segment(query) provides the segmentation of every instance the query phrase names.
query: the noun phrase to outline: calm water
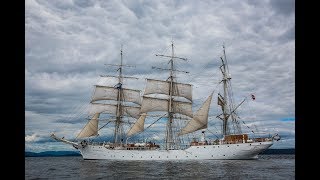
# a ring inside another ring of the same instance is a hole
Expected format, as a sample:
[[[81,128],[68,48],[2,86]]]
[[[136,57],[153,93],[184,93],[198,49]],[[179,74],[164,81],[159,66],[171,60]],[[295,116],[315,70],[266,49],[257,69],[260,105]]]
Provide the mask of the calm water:
[[[25,179],[215,179],[219,178],[226,179],[283,179],[287,180],[291,179],[295,179],[295,155],[261,155],[258,160],[206,160],[162,161],[120,161],[98,160],[83,160],[82,157],[25,157]]]

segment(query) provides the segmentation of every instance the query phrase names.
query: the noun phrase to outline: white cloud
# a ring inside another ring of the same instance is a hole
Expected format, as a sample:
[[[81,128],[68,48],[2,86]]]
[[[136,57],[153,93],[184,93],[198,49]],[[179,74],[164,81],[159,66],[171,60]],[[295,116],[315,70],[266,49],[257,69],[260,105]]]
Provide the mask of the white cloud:
[[[27,142],[31,142],[35,141],[39,139],[39,136],[37,134],[34,134],[30,135],[26,135],[25,138],[26,143]]]
[[[46,137],[52,130],[71,139],[86,122],[85,116],[82,111],[89,102],[94,84],[114,85],[114,83],[98,76],[104,74],[114,75],[116,68],[107,66],[103,64],[117,64],[120,60],[120,48],[123,43],[123,63],[136,65],[136,68],[124,68],[124,75],[140,77],[139,80],[124,81],[128,87],[143,90],[145,85],[145,78],[167,79],[169,73],[165,71],[160,71],[150,68],[154,66],[168,69],[167,59],[156,57],[155,54],[171,54],[170,44],[173,37],[176,55],[188,58],[188,62],[176,61],[176,67],[180,70],[189,71],[189,74],[177,73],[178,80],[187,83],[193,84],[194,111],[196,110],[212,91],[218,92],[217,84],[221,79],[219,66],[222,49],[221,45],[225,43],[235,98],[238,103],[245,97],[252,93],[256,94],[256,100],[240,108],[239,115],[245,119],[249,117],[255,117],[252,121],[265,122],[272,120],[273,124],[265,123],[266,129],[271,131],[278,124],[280,134],[294,129],[294,124],[282,123],[280,119],[295,116],[295,93],[294,89],[295,83],[295,48],[294,29],[295,25],[294,6],[294,1],[216,1],[205,0],[201,1],[158,1],[154,0],[138,1],[125,0],[97,1],[70,0],[66,1],[32,0],[27,0],[25,13],[26,57],[25,77],[26,85],[25,91],[26,97],[25,103],[26,111],[26,134],[36,139],[35,133],[41,137]],[[215,93],[211,107],[210,116],[215,116],[218,112]],[[159,131],[161,126],[154,125],[154,128]],[[290,140],[289,146],[294,145]]]

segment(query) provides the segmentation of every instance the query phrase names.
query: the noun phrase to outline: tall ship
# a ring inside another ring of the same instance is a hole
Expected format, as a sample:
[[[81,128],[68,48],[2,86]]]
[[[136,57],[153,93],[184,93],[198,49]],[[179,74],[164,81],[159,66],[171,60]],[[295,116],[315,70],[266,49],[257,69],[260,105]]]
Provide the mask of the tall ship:
[[[256,159],[260,153],[272,146],[275,140],[279,140],[281,136],[277,135],[264,137],[252,136],[242,132],[237,110],[246,99],[235,105],[231,85],[231,79],[227,62],[224,45],[223,48],[223,56],[220,58],[221,64],[219,68],[222,75],[222,79],[219,84],[222,86],[222,92],[217,93],[217,101],[214,108],[219,108],[222,112],[216,116],[216,121],[222,121],[221,134],[214,139],[207,139],[206,134],[208,130],[208,118],[213,96],[215,92],[213,91],[208,94],[207,98],[197,110],[193,112],[192,84],[177,82],[176,76],[177,72],[186,72],[177,70],[175,66],[175,61],[187,61],[187,59],[175,55],[174,44],[171,42],[171,55],[155,55],[160,58],[167,58],[169,67],[165,69],[154,67],[151,68],[168,71],[169,75],[167,79],[146,79],[146,83],[143,94],[140,90],[127,88],[123,80],[125,78],[135,78],[123,75],[123,68],[130,65],[123,65],[123,53],[121,47],[120,56],[120,64],[115,65],[119,74],[117,76],[109,75],[105,75],[106,78],[117,78],[117,83],[113,86],[108,86],[96,85],[90,103],[88,121],[84,127],[74,140],[68,140],[57,136],[52,132],[50,136],[54,139],[72,146],[79,151],[84,159],[134,160],[174,160],[217,159]],[[152,140],[152,138],[138,141],[139,138],[135,138],[143,133],[148,129],[158,124],[163,130],[163,139],[161,142]],[[107,125],[113,129],[112,137],[105,141],[96,141],[96,139],[101,139],[100,133]],[[153,121],[147,127],[145,121],[149,119]],[[198,136],[194,135],[198,132]]]

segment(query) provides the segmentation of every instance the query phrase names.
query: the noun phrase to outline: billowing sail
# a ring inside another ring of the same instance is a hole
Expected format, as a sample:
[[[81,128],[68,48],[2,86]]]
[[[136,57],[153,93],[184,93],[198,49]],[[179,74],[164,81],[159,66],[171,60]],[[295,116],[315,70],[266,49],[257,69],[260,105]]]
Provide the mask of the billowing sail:
[[[141,99],[140,90],[127,89],[123,89],[123,93],[124,101],[131,102],[141,105]]]
[[[140,115],[140,107],[128,106],[123,106],[123,114],[126,116],[132,117],[138,119]]]
[[[143,97],[141,108],[141,113],[153,112],[158,111],[168,111],[169,101],[170,100],[164,99],[160,99],[149,97]],[[173,112],[176,113],[182,114],[191,117],[193,117],[192,108],[192,103],[189,102],[173,101]]]
[[[114,87],[102,86],[97,85],[96,84],[94,93],[92,97],[91,102],[93,102],[101,100],[117,100],[118,98],[118,89]],[[137,104],[141,104],[140,90],[127,89],[123,88],[122,90],[123,94],[123,100],[128,102],[132,102]]]
[[[193,119],[189,121],[187,125],[182,129],[178,135],[183,135],[189,133],[194,132],[201,129],[207,128],[208,120],[208,115],[211,102],[213,94],[211,94],[199,109],[195,114],[193,117]]]
[[[117,89],[113,87],[103,86],[96,85],[95,88],[94,93],[91,99],[91,102],[102,100],[117,100],[118,94],[118,89]]]
[[[117,105],[109,104],[94,103],[93,102],[89,108],[89,114],[92,115],[98,113],[105,113],[109,114],[116,115],[117,107]]]
[[[127,133],[127,136],[132,136],[132,135],[142,131],[144,130],[144,125],[145,119],[147,114],[145,113],[140,116],[140,117],[131,128]]]
[[[100,115],[99,113],[96,113],[92,118],[86,125],[78,135],[77,138],[82,138],[86,137],[95,136],[98,134],[98,119]]]
[[[92,103],[89,109],[89,114],[104,113],[115,115],[116,115],[117,109],[117,105],[110,104]],[[138,119],[140,114],[140,107],[132,106],[123,106],[122,104],[123,114],[123,115],[131,117]]]
[[[170,83],[169,81],[164,81],[151,79],[147,79],[147,84],[145,90],[144,95],[153,94],[164,94],[169,95],[169,91]],[[191,101],[192,101],[192,87],[190,84],[186,84],[173,82],[173,87],[172,96],[178,96],[183,97]]]

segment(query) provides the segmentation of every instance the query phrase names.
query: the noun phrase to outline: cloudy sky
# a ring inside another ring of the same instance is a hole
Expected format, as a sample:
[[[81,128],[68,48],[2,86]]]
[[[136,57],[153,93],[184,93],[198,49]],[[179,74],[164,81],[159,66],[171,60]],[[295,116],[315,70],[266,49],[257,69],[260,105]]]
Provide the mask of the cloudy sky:
[[[168,68],[167,59],[154,56],[157,54],[171,54],[170,43],[174,42],[176,56],[188,58],[188,62],[176,60],[176,68],[190,73],[176,73],[177,81],[193,84],[194,112],[213,90],[215,95],[211,104],[209,131],[219,133],[221,123],[214,117],[219,113],[216,104],[217,83],[222,79],[219,70],[220,57],[222,53],[222,44],[225,44],[232,82],[232,86],[236,103],[247,97],[247,101],[239,108],[239,115],[252,130],[263,133],[279,133],[283,138],[274,144],[272,148],[295,148],[295,5],[293,0],[252,0],[248,1],[228,0],[203,0],[199,1],[189,0],[87,0],[27,0],[25,8],[25,113],[25,142],[27,151],[62,150],[73,150],[67,145],[53,141],[48,137],[51,132],[72,140],[86,123],[85,110],[89,102],[95,84],[114,85],[115,81],[109,81],[99,76],[104,74],[115,75],[117,69],[103,64],[119,64],[121,44],[123,47],[123,55],[124,63],[136,66],[124,69],[125,75],[138,77],[140,79],[124,81],[126,87],[143,90],[145,86],[145,78],[154,78],[166,80],[169,72],[152,69],[152,66]],[[165,129],[156,128],[153,135],[163,133]],[[255,94],[256,98],[254,101],[249,98],[250,94]],[[161,122],[157,127],[162,127]],[[244,131],[248,128],[243,126]]]

